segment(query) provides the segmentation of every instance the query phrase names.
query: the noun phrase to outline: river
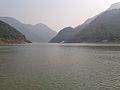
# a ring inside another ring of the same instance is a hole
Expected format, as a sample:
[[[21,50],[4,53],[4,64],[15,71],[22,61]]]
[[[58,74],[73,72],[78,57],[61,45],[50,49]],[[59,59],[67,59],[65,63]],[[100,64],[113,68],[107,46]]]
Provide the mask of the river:
[[[120,90],[120,45],[118,44],[49,44],[45,43],[47,44],[33,44],[11,45],[1,45],[0,48],[0,90]]]

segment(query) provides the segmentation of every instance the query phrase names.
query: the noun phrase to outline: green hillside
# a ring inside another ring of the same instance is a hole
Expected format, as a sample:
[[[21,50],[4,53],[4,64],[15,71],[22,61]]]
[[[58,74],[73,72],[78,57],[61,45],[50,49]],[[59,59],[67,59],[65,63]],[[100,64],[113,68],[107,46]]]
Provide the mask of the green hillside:
[[[7,24],[2,21],[0,21],[0,44],[9,43],[21,43],[26,41],[25,36],[18,31],[14,28]]]

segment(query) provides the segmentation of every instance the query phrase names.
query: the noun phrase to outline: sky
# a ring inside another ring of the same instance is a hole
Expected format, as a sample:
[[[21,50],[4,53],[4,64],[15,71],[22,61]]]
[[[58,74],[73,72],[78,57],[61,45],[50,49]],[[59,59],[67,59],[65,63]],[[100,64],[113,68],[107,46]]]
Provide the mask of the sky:
[[[45,24],[51,28],[56,31],[58,31],[66,27],[70,26],[75,27],[81,24],[86,20],[104,11],[108,8],[109,8],[112,3],[120,2],[120,0],[0,0],[0,16],[7,17],[5,16],[13,17],[22,22],[26,24],[34,24],[41,23]]]

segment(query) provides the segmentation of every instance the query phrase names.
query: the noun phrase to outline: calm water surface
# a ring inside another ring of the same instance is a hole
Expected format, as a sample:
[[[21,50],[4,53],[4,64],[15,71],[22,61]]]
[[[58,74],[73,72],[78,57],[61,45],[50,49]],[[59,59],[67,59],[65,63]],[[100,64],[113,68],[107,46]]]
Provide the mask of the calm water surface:
[[[105,44],[106,45],[100,44],[31,44],[29,45],[12,45],[0,46],[0,90],[120,90],[120,45],[118,44],[114,45],[110,44],[109,45]]]

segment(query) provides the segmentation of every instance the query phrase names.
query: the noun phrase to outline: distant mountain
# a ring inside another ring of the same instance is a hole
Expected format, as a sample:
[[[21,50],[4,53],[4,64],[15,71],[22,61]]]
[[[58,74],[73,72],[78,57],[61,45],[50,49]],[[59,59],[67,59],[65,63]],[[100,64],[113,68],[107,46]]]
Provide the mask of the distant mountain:
[[[9,24],[15,28],[20,32],[25,35],[27,39],[33,42],[47,42],[51,39],[56,35],[56,32],[51,29],[45,25],[40,23],[35,25],[28,24],[24,24],[17,20],[13,18],[9,17],[0,17],[0,21],[1,20]]]
[[[52,43],[58,43],[63,42],[69,39],[70,38],[72,38],[76,33],[76,32],[73,28],[69,27],[62,29],[54,38],[49,41]]]
[[[120,2],[112,4],[108,10],[119,9],[120,9]]]
[[[120,9],[112,9],[114,10],[109,10],[105,12],[101,13],[103,14],[98,15],[96,19],[94,20],[80,31],[80,32],[75,35],[74,38],[68,40],[68,42],[73,43],[88,42],[94,42],[92,43],[101,42],[120,42]]]
[[[7,24],[2,21],[0,21],[0,44],[9,44],[18,43],[22,43],[27,41],[24,35],[22,34],[14,28]]]

